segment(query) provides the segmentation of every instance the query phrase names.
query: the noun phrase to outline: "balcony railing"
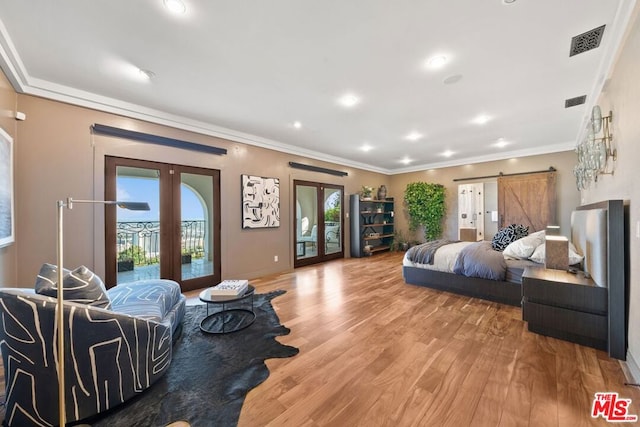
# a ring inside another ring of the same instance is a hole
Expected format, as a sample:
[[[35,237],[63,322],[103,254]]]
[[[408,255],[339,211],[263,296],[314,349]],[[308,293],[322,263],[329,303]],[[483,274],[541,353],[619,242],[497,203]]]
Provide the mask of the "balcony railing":
[[[160,223],[156,221],[128,221],[124,222],[117,222],[117,247],[118,271],[125,271],[136,266],[159,264],[160,258]],[[183,258],[183,263],[189,262],[193,258],[202,258],[208,250],[207,237],[207,222],[203,220],[190,220],[181,222],[181,251]]]

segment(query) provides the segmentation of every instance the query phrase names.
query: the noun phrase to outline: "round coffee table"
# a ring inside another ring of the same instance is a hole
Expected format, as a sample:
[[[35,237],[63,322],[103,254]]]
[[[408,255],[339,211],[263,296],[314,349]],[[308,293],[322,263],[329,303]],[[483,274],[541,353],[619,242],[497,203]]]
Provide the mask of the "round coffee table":
[[[253,307],[253,297],[255,289],[252,285],[249,285],[245,293],[239,296],[211,296],[209,287],[199,294],[199,299],[207,304],[207,316],[200,322],[200,328],[203,332],[213,334],[224,334],[239,331],[248,327],[255,321],[256,316]],[[209,314],[210,308],[214,309],[219,306],[219,309],[213,313]]]

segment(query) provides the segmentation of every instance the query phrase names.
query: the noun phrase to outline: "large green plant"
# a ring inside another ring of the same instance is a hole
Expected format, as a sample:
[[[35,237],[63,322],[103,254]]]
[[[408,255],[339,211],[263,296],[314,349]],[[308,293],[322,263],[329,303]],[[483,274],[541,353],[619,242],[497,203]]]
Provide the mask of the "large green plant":
[[[418,227],[423,226],[426,240],[434,240],[439,238],[442,233],[442,224],[446,210],[445,205],[445,188],[443,185],[423,182],[414,182],[408,184],[405,190],[404,199],[409,215],[409,227],[411,231],[415,231]]]

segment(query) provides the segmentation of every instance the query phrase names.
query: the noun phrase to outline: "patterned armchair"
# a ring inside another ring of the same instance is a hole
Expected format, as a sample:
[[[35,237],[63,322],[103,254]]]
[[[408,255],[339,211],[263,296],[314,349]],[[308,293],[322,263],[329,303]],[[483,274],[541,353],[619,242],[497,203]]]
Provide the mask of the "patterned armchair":
[[[107,292],[112,302],[112,308],[108,309],[72,302],[64,302],[65,342],[65,358],[66,414],[68,422],[81,420],[114,407],[139,394],[162,376],[169,367],[172,357],[172,340],[184,314],[185,299],[176,282],[157,280],[120,285]],[[56,299],[21,289],[0,289],[0,346],[5,370],[6,392],[5,426],[49,426],[58,424],[57,336],[56,311]]]

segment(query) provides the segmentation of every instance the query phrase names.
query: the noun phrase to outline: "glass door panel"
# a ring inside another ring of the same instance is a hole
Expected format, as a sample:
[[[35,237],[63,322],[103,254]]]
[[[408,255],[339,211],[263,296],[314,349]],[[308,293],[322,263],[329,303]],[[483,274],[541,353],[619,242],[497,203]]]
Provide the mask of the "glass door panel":
[[[336,188],[329,188],[325,187],[323,192],[324,206],[324,225],[325,247],[325,254],[330,254],[342,252],[342,202],[343,197],[341,190]]]
[[[137,167],[116,166],[116,200],[125,201],[148,202],[151,211],[135,211],[116,208],[116,245],[117,283],[122,283],[145,279],[157,279],[161,277],[160,266],[160,185],[160,170]]]
[[[180,177],[181,233],[180,239],[181,255],[181,280],[187,280],[212,275],[214,271],[213,218],[214,206],[214,184],[212,176],[189,173],[181,173]]]
[[[316,257],[318,254],[318,208],[317,204],[318,196],[318,189],[314,186],[299,184],[295,184],[296,204],[296,260]]]

